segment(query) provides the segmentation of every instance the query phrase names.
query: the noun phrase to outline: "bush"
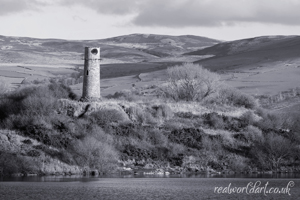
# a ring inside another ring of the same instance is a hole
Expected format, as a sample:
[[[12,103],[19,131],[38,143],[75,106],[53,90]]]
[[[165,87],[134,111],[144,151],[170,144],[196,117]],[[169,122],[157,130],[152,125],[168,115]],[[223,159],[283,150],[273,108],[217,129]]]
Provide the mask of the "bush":
[[[161,118],[162,117],[166,119],[171,119],[174,115],[173,111],[171,109],[168,105],[164,104],[162,104],[160,105],[151,107],[155,110],[155,112],[154,116],[158,118]]]
[[[29,96],[22,101],[21,104],[20,112],[21,112],[26,115],[33,116],[46,116],[50,115],[55,111],[56,107],[56,99],[52,97],[45,97],[33,96]]]
[[[283,122],[282,127],[282,131],[284,135],[285,135],[293,141],[297,141],[297,143],[300,143],[300,122],[299,124],[300,119],[300,115],[297,113],[289,113],[287,114],[282,116]]]
[[[123,100],[132,101],[134,100],[134,93],[133,95],[132,91],[128,90],[124,90],[116,92],[112,95],[111,94],[106,96],[107,98],[111,99],[111,98],[115,99],[119,99]]]
[[[263,141],[264,138],[261,130],[258,128],[251,125],[249,125],[249,127],[248,125],[244,131],[244,134],[247,140],[254,142],[259,142]]]
[[[0,103],[0,120],[4,120],[9,116],[15,114],[15,115],[20,114],[26,116],[48,116],[53,114],[55,110],[57,103],[56,103],[58,98],[75,98],[70,88],[60,84],[53,83],[53,84],[33,86],[22,87],[12,92],[7,94],[4,98],[1,98]]]
[[[27,154],[28,156],[33,157],[38,157],[42,154],[38,151],[33,149],[33,150],[28,151]]]
[[[122,156],[121,158],[122,160],[135,159],[136,164],[139,161],[146,160],[150,158],[153,158],[153,152],[146,146],[138,145],[126,144],[123,148],[122,152]]]
[[[97,140],[101,142],[109,145],[113,144],[114,141],[112,136],[104,132],[104,130],[100,127],[94,124],[91,124],[86,131],[85,136],[93,137]]]
[[[218,94],[214,97],[209,99],[208,103],[213,103],[236,106],[239,107],[244,107],[249,109],[253,109],[257,107],[258,107],[258,102],[254,97],[243,93],[238,90],[228,86],[224,86],[226,87],[222,87],[218,90]]]
[[[207,113],[202,116],[204,120],[203,120],[205,124],[206,124],[210,127],[216,129],[223,129],[225,128],[225,124],[224,121],[223,116],[219,116],[217,113],[213,112],[214,113]]]
[[[241,123],[243,124],[242,126],[252,125],[257,121],[253,113],[254,112],[248,111],[243,114],[242,115],[240,118]]]
[[[265,138],[263,141],[259,141],[254,144],[250,152],[254,159],[262,169],[273,170],[277,170],[279,169],[281,165],[285,164],[286,160],[290,160],[291,159],[293,155],[293,151],[295,148],[294,144],[289,140],[279,135],[277,135],[273,133],[269,133]]]
[[[117,92],[116,92],[112,95],[107,95],[106,98],[111,99],[111,98],[115,99],[124,100],[131,102],[143,101],[149,101],[150,96],[143,96],[143,93],[140,88],[138,91],[137,89],[133,89],[131,90],[124,90]]]
[[[110,145],[102,142],[96,139],[95,137],[87,136],[82,140],[78,140],[73,143],[73,151],[75,152],[75,156],[74,156],[77,163],[79,165],[83,167],[87,167],[92,169],[96,169],[101,172],[105,173],[114,169],[117,165],[118,158],[118,154],[116,150]]]
[[[33,142],[29,139],[26,139],[22,141],[25,145],[26,144],[31,145],[32,143]]]
[[[248,159],[239,155],[235,154],[230,154],[226,157],[225,161],[227,162],[229,168],[235,172],[243,172],[247,170],[248,168]]]
[[[169,133],[168,134],[168,139],[172,142],[180,144],[184,144],[185,146],[197,149],[201,149],[202,147],[202,139],[204,135],[204,133],[201,129],[189,128],[181,128],[183,129],[173,130]]]
[[[166,146],[167,142],[168,144],[168,139],[163,133],[163,132],[158,129],[153,129],[153,130],[147,133],[147,138],[145,139],[151,143],[151,144],[155,145]]]
[[[169,79],[166,84],[160,86],[158,90],[158,94],[166,98],[170,98],[176,101],[182,101],[180,100],[189,101],[200,101],[202,100],[211,94],[216,92],[219,84],[219,77],[218,75],[207,70],[196,64],[186,63],[181,66],[177,66],[167,69],[167,73]]]
[[[38,173],[39,171],[39,162],[29,157],[25,156],[21,156],[9,153],[1,152],[0,153],[0,170],[0,175],[9,176],[15,173]]]
[[[273,113],[269,111],[262,109],[257,109],[257,114],[263,118],[253,124],[258,127],[267,133],[270,129],[271,131],[278,130],[282,127],[284,120],[279,114]]]
[[[94,122],[101,126],[107,125],[113,122],[123,122],[128,120],[128,117],[125,112],[114,109],[106,108],[101,110],[93,112],[90,116],[93,122]]]
[[[154,125],[158,123],[158,119],[154,118],[151,112],[154,110],[150,110],[146,111],[141,108],[142,107],[134,106],[136,107],[132,106],[130,107],[129,107],[127,111],[130,117],[130,118],[133,122],[137,122],[141,124],[149,124]]]

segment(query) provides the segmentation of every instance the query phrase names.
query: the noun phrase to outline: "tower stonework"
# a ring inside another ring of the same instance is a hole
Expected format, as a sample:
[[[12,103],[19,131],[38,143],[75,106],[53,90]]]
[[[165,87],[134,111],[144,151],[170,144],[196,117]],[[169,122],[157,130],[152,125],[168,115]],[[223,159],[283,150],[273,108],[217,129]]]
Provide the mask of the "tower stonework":
[[[86,100],[99,99],[100,97],[100,48],[98,47],[85,47],[84,67],[83,84],[82,100]]]

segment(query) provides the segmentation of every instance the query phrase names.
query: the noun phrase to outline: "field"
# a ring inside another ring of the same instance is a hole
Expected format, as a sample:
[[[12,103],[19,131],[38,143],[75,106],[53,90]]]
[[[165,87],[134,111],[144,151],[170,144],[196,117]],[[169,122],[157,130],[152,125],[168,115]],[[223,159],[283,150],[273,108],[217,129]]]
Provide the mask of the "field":
[[[27,82],[32,82],[36,80],[42,81],[43,80],[48,80],[48,79],[60,76],[69,75],[75,72],[76,72],[74,67],[70,66],[63,65],[59,66],[54,65],[44,65],[24,64],[18,63],[16,64],[0,64],[0,81],[2,81],[8,84],[11,88],[15,88],[19,86],[21,84]]]
[[[282,91],[286,91],[300,86],[300,81],[299,77],[300,73],[300,59],[296,59],[289,62],[282,62],[262,63],[258,65],[250,65],[245,68],[233,70],[228,70],[224,72],[223,76],[226,83],[243,91],[250,94],[255,95],[272,95],[277,94]]]

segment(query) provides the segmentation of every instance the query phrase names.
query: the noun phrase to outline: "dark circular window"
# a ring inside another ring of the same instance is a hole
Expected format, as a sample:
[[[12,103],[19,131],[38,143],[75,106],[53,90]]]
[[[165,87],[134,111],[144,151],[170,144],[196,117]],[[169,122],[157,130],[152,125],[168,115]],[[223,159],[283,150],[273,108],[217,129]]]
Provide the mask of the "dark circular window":
[[[98,54],[98,50],[97,49],[93,49],[92,48],[91,53],[95,55]]]

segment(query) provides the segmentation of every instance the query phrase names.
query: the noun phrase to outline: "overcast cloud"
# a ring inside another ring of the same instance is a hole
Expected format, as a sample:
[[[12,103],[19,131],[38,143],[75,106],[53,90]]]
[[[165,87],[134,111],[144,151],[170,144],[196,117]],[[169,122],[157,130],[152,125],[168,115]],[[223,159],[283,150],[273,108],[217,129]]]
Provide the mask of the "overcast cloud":
[[[47,38],[52,37],[71,39],[79,39],[106,38],[123,34],[140,33],[167,34],[175,35],[184,34],[192,34],[228,40],[265,35],[299,35],[300,29],[300,0],[0,0],[0,35],[10,35]]]
[[[4,15],[13,12],[18,12],[26,10],[35,10],[47,5],[51,5],[71,7],[77,5],[87,7],[96,11],[100,14],[111,15],[117,15],[136,14],[131,23],[135,25],[142,26],[180,27],[187,26],[231,26],[243,22],[250,22],[267,23],[289,25],[300,25],[300,0],[51,0],[0,0],[1,4],[0,11],[0,15]]]
[[[12,13],[25,11],[29,10],[33,10],[35,11],[39,10],[40,7],[45,6],[48,4],[44,1],[38,0],[0,0],[0,16],[3,15],[11,14]]]
[[[194,26],[219,26],[234,25],[243,22],[250,22],[267,23],[289,25],[300,25],[300,0],[97,0],[60,0],[60,5],[66,5],[79,4],[95,9],[98,13],[120,15],[135,13],[136,17],[132,21],[133,24],[141,26],[156,26],[171,27]]]
[[[300,0],[200,0],[174,1],[182,3],[173,4],[174,0],[165,0],[163,1],[155,1],[155,3],[151,3],[144,7],[138,14],[133,23],[138,25],[145,26],[153,25],[160,26],[180,27],[185,26],[215,26],[234,25],[243,22],[251,22],[266,23],[290,25],[300,25]]]

